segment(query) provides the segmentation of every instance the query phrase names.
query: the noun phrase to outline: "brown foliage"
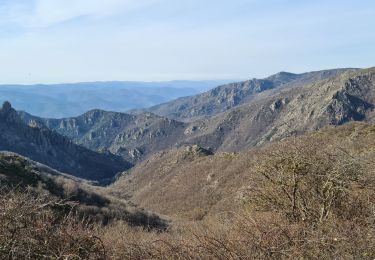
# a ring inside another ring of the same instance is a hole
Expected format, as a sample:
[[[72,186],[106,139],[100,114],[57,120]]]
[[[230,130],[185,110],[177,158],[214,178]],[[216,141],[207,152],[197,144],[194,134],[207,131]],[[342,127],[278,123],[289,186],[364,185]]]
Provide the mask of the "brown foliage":
[[[179,223],[167,233],[159,234],[123,229],[121,225],[109,228],[104,235],[104,240],[112,257],[116,259],[130,258],[143,259],[271,259],[373,259],[375,255],[375,224],[374,203],[375,199],[374,176],[374,128],[363,125],[350,125],[344,127],[317,132],[304,137],[289,139],[280,143],[275,143],[249,154],[248,170],[242,167],[242,171],[252,175],[242,198],[245,203],[243,211],[231,212],[222,215],[212,214],[205,217],[203,221],[183,224]],[[245,163],[238,161],[231,161],[243,167]],[[198,176],[198,171],[190,171],[190,175]]]
[[[52,259],[99,259],[105,257],[105,251],[100,239],[96,237],[93,227],[85,222],[77,219],[72,212],[63,214],[70,206],[58,201],[51,200],[41,196],[36,196],[29,192],[6,191],[2,190],[0,193],[0,259],[41,259],[45,258]]]
[[[366,184],[363,174],[361,165],[354,157],[335,146],[326,146],[323,139],[315,139],[314,142],[309,142],[303,139],[294,139],[275,145],[263,152],[261,160],[257,160],[255,167],[257,174],[261,175],[261,178],[257,184],[257,188],[251,195],[252,203],[256,204],[259,208],[285,213],[291,221],[303,221],[312,224],[326,220],[330,215],[340,213],[341,217],[354,217],[346,214],[354,195],[353,188]],[[357,212],[360,214],[364,212]]]

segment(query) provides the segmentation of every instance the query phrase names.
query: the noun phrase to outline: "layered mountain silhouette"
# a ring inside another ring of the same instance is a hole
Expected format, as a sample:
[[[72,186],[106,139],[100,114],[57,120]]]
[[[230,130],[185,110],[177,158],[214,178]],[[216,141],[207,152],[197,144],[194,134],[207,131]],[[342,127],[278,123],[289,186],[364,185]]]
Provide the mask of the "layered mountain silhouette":
[[[112,178],[117,172],[125,170],[132,166],[131,164],[119,157],[112,154],[101,154],[78,145],[69,139],[51,130],[44,126],[30,125],[26,125],[19,116],[17,112],[12,108],[10,102],[5,102],[0,110],[0,150],[14,152],[31,159],[49,166],[57,170],[74,176],[92,180],[102,180],[108,178]]]
[[[375,68],[362,70],[354,69],[340,69],[297,74],[282,72],[265,79],[255,79],[243,82],[221,86],[205,93],[196,96],[180,99],[149,109],[153,112],[139,112],[131,114],[92,110],[78,117],[62,119],[46,119],[34,117],[26,113],[20,112],[21,117],[27,124],[44,126],[72,139],[76,143],[96,151],[108,151],[136,163],[159,151],[185,145],[198,145],[212,151],[235,151],[242,150],[272,141],[280,140],[286,137],[321,128],[328,125],[340,125],[350,121],[373,121],[373,110],[375,102],[375,89],[374,82]]]
[[[173,100],[179,97],[194,95],[215,87],[220,84],[230,83],[227,79],[220,81],[180,81],[158,82],[86,82],[66,84],[34,85],[0,85],[0,102],[10,101],[15,108],[43,117],[51,117],[58,118],[76,116],[92,109],[99,109],[123,112],[132,109],[138,109],[147,107]]]

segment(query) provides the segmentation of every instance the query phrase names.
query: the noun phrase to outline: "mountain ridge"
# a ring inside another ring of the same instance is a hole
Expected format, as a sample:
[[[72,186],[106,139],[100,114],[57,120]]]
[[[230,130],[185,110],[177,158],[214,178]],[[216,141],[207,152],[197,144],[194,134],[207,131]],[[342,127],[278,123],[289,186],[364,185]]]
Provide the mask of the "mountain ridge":
[[[75,144],[69,139],[45,127],[41,127],[37,125],[26,125],[18,114],[11,106],[10,102],[5,102],[3,106],[0,110],[0,150],[10,151],[20,154],[38,162],[43,163],[59,171],[64,172],[77,177],[85,178],[91,180],[100,180],[113,177],[118,172],[130,168],[132,165],[121,158],[117,156],[109,154],[101,154]]]
[[[148,113],[137,115],[99,110],[91,110],[77,117],[61,119],[45,119],[33,116],[23,112],[19,113],[24,122],[31,125],[36,124],[41,127],[46,127],[68,137],[73,140],[78,144],[83,145],[87,148],[97,151],[105,151],[119,155],[131,162],[135,163],[153,153],[174,146],[177,139],[182,138],[186,125],[187,124]]]
[[[375,99],[371,93],[375,92],[374,81],[375,68],[371,68],[366,70],[342,69],[301,74],[280,73],[268,77],[284,87],[266,90],[270,82],[263,80],[250,80],[248,85],[240,84],[225,85],[214,89],[209,93],[223,93],[222,88],[227,89],[231,87],[236,90],[243,87],[253,93],[250,99],[241,99],[243,103],[229,108],[222,112],[192,121],[181,122],[148,112],[133,114],[110,112],[99,110],[92,110],[78,117],[63,119],[37,119],[51,129],[69,137],[79,144],[96,151],[107,151],[121,156],[134,164],[144,160],[156,152],[186,145],[198,145],[214,152],[218,151],[231,152],[250,148],[267,142],[279,140],[289,136],[301,134],[307,131],[319,129],[327,125],[340,125],[350,121],[366,121],[371,122]],[[26,123],[30,123],[31,117],[25,114],[21,116]]]
[[[223,85],[196,96],[180,98],[176,100],[149,108],[140,111],[151,111],[156,114],[178,120],[183,121],[192,121],[214,115],[248,102],[255,98],[255,94],[265,92],[273,89],[278,90],[281,88],[291,88],[309,84],[313,82],[322,80],[336,76],[345,71],[355,71],[359,69],[346,68],[341,69],[335,69],[309,72],[298,74],[287,72],[280,72],[263,79],[252,79],[245,81]]]

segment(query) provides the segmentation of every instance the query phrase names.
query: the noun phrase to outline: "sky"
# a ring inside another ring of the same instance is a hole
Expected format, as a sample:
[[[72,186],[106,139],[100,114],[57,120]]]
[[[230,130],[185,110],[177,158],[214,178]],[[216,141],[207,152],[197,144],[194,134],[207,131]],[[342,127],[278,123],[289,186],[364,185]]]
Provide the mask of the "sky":
[[[0,0],[0,84],[60,83],[66,82],[128,80],[149,81],[223,79],[246,79],[255,77],[262,78],[280,71],[301,72],[342,67],[375,67],[375,1],[371,0]]]

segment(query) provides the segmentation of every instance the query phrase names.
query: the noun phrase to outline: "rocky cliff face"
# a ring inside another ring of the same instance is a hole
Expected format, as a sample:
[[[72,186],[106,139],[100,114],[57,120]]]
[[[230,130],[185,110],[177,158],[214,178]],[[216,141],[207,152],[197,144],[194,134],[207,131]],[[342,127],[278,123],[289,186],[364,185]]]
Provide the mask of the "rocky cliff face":
[[[3,106],[0,110],[0,150],[15,152],[21,155],[28,157],[33,160],[43,163],[59,171],[67,173],[71,175],[92,180],[100,180],[113,177],[118,172],[129,168],[132,165],[121,158],[110,154],[100,154],[78,145],[69,139],[45,127],[39,127],[36,122],[30,126],[25,124],[18,115],[16,111],[12,108],[9,102],[5,102]]]
[[[370,112],[374,109],[374,92],[374,74],[369,71],[365,73],[350,78],[341,84],[344,86],[333,95],[332,100],[327,109],[327,115],[331,114],[332,118],[333,124],[342,124],[352,120],[357,121],[364,120],[370,116]]]

